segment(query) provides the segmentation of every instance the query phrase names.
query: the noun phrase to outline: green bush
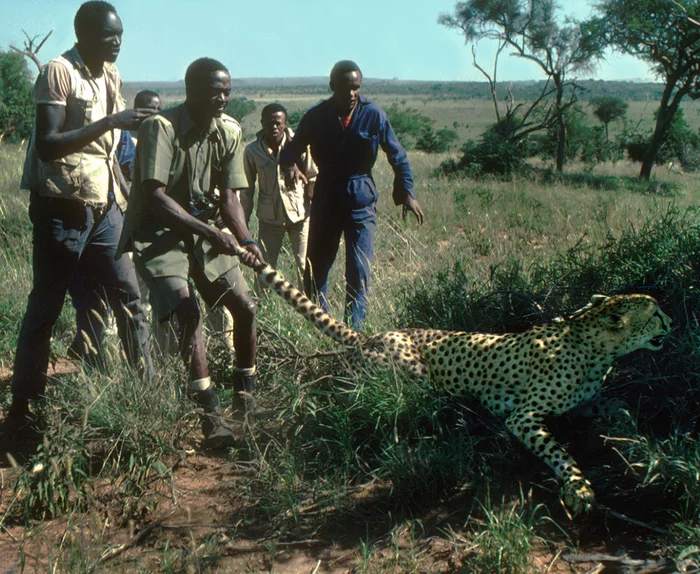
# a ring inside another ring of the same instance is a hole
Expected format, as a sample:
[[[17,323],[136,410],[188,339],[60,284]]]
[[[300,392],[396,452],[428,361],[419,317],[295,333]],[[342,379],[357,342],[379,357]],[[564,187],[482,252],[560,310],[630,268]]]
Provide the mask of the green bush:
[[[696,169],[700,164],[700,134],[691,129],[684,116],[683,108],[679,108],[676,112],[670,126],[665,134],[663,142],[657,154],[655,161],[658,166],[672,161],[679,162],[685,169]],[[633,161],[643,161],[651,138],[651,134],[634,134],[629,137],[626,148],[629,158]]]
[[[288,114],[287,119],[287,123],[292,129],[296,129],[299,123],[307,110],[303,109],[301,110],[297,110]]]
[[[515,173],[521,172],[525,167],[525,159],[527,152],[527,143],[521,140],[515,141],[504,138],[494,126],[483,134],[480,141],[469,140],[461,148],[462,157],[458,160],[450,159],[441,164],[439,172],[446,175],[462,174],[476,178],[488,175],[495,175],[503,177],[508,177]]]
[[[395,103],[385,109],[388,118],[395,133],[402,145],[406,149],[412,149],[417,141],[426,129],[432,130],[432,120],[414,108],[401,108]]]
[[[239,122],[245,116],[255,111],[256,107],[256,103],[244,97],[239,97],[237,98],[231,98],[225,109],[225,113],[231,116]]]
[[[0,141],[4,140],[16,142],[31,136],[34,113],[33,84],[25,58],[17,53],[0,51]]]
[[[423,128],[422,132],[415,145],[416,149],[429,153],[444,153],[450,150],[454,144],[459,138],[458,134],[453,130],[447,129],[441,129],[436,132],[432,127],[428,125]]]

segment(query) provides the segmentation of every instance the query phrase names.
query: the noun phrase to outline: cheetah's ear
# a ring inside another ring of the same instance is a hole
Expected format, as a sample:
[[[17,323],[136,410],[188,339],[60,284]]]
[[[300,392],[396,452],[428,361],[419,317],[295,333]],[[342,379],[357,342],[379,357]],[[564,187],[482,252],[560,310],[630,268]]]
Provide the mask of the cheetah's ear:
[[[592,309],[601,305],[608,297],[604,295],[599,294],[592,295],[589,303],[580,309],[573,312],[570,316],[570,318],[574,318],[579,316],[584,313]]]
[[[591,307],[596,307],[600,305],[606,300],[608,299],[608,297],[604,295],[600,294],[595,294],[591,296],[590,303]]]

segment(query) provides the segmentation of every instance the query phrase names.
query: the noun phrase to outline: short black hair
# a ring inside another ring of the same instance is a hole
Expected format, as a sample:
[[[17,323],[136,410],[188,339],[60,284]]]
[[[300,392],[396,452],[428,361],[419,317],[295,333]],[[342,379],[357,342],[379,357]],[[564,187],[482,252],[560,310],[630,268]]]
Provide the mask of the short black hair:
[[[284,106],[280,104],[275,102],[267,105],[262,109],[261,114],[261,119],[267,115],[282,112],[285,114],[285,119],[289,114]]]
[[[197,84],[205,79],[205,76],[215,72],[222,71],[230,75],[228,70],[224,64],[219,61],[212,58],[204,57],[196,60],[191,63],[186,70],[185,79],[186,92],[192,89]]]
[[[148,107],[148,105],[153,98],[160,100],[159,94],[154,91],[150,90],[142,90],[135,95],[134,102],[134,108],[141,108]]]
[[[354,61],[350,60],[342,60],[335,63],[330,73],[330,82],[333,83],[338,77],[343,75],[347,73],[357,71],[362,77],[362,72],[360,68]]]
[[[96,22],[105,17],[109,12],[117,14],[115,7],[111,4],[102,0],[91,0],[82,4],[76,13],[74,20],[74,28],[77,39],[81,39],[89,29],[94,26]]]

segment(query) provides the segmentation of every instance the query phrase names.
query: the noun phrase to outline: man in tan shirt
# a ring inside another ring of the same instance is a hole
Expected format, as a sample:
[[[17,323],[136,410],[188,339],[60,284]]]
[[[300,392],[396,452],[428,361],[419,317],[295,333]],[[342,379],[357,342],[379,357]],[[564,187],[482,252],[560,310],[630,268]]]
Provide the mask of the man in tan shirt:
[[[75,16],[76,46],[44,67],[38,77],[35,88],[36,116],[34,133],[27,152],[21,187],[31,192],[29,214],[33,224],[33,286],[18,338],[12,385],[13,400],[8,417],[21,425],[32,420],[28,401],[44,397],[52,330],[60,314],[68,287],[74,277],[81,274],[97,286],[114,311],[122,344],[131,364],[151,376],[152,368],[148,346],[148,332],[133,264],[127,256],[114,257],[123,221],[122,210],[127,204],[119,185],[119,169],[114,157],[121,129],[136,129],[154,111],[140,109],[126,110],[120,93],[121,81],[114,62],[119,54],[123,30],[121,21],[112,5],[106,2],[93,1],[82,4]]]
[[[308,236],[310,207],[317,170],[308,151],[302,157],[304,172],[308,182],[305,186],[301,181],[293,188],[287,188],[279,169],[278,158],[283,148],[293,138],[294,133],[287,125],[287,111],[281,104],[273,103],[264,107],[261,113],[262,130],[258,132],[256,140],[246,147],[244,155],[244,164],[248,187],[242,190],[240,199],[248,224],[253,209],[256,181],[259,190],[256,214],[259,220],[258,239],[266,260],[275,268],[285,234],[289,235],[295,260],[299,274],[299,285],[304,272]]]

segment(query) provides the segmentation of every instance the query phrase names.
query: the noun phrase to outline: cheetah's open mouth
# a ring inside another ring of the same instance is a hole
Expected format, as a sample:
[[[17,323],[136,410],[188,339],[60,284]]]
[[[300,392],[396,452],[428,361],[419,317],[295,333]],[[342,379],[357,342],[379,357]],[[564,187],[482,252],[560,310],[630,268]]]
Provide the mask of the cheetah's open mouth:
[[[652,346],[656,348],[661,348],[663,345],[666,336],[665,334],[657,336],[649,341]]]

